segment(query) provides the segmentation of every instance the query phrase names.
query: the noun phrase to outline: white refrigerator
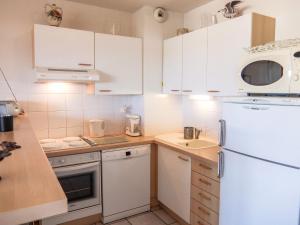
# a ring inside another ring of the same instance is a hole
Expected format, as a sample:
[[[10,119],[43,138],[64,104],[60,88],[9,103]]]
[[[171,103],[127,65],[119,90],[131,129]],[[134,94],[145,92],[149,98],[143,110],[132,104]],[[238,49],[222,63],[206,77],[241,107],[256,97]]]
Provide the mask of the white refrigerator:
[[[220,220],[220,225],[299,225],[300,197],[300,101],[296,99],[245,98],[233,101],[224,102],[221,123],[220,145],[222,148],[219,159],[219,170],[221,181]]]

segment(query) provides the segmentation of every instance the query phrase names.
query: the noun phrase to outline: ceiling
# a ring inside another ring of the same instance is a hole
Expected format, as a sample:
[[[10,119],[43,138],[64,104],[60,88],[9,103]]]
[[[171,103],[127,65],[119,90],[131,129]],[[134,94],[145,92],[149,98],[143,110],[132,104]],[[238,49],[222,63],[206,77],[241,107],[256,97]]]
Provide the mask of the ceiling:
[[[93,5],[101,7],[131,12],[135,11],[143,6],[147,5],[156,7],[160,6],[172,11],[182,12],[186,12],[198,6],[205,4],[212,0],[68,0],[70,1],[77,2],[85,4]]]

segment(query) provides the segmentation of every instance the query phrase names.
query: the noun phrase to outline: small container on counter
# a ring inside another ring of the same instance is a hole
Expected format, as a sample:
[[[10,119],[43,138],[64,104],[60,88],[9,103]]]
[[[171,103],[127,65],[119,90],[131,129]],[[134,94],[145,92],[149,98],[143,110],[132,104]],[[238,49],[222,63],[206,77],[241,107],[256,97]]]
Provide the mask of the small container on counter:
[[[0,115],[0,132],[8,132],[13,131],[13,115]]]

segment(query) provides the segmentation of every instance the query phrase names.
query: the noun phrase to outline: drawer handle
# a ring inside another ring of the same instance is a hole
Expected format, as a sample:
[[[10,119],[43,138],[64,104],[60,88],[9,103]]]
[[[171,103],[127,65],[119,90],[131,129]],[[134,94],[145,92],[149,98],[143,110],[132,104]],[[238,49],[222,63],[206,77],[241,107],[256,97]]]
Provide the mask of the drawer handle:
[[[198,193],[199,196],[204,199],[208,201],[211,201],[211,199],[212,198],[208,197],[202,193]]]
[[[79,66],[92,66],[92,64],[84,63],[78,63]]]
[[[191,90],[183,90],[183,92],[190,93],[194,91]]]
[[[178,159],[188,162],[190,160],[181,156],[178,156]]]
[[[170,90],[173,92],[179,92],[181,90]]]
[[[99,90],[99,92],[105,93],[112,92],[112,90]]]
[[[211,170],[213,169],[205,165],[201,164],[199,164],[199,168],[200,167],[207,170]]]
[[[200,178],[199,177],[199,181],[204,184],[208,186],[209,186],[213,185],[209,182]]]
[[[202,212],[206,215],[209,216],[210,214],[211,213],[201,207],[198,207],[198,210]]]
[[[221,91],[215,90],[208,90],[209,93],[219,93]]]

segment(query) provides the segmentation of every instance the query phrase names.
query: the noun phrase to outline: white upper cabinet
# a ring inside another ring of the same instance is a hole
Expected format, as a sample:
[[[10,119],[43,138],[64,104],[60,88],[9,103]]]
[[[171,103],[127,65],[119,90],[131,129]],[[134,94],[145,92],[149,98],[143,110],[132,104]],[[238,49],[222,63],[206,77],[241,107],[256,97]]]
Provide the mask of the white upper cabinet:
[[[34,25],[34,63],[35,67],[42,67],[58,69],[94,69],[94,33],[86,31],[57,27],[42,25]]]
[[[95,69],[100,72],[100,82],[95,84],[95,89],[96,95],[139,95],[143,93],[142,82],[142,39],[136,38],[97,33],[95,36]]]
[[[266,43],[275,39],[275,19],[254,13],[253,14],[249,14],[215,25],[208,27],[208,43],[207,66],[207,90],[208,92],[218,96],[232,96],[238,94],[237,77],[239,76],[241,59],[244,53],[246,48]]]
[[[204,94],[206,91],[206,75],[207,53],[207,29],[201,29],[190,33],[183,35],[183,65],[182,88],[182,94]]]
[[[174,37],[164,41],[163,72],[163,92],[167,94],[171,93],[174,94],[181,94],[182,74],[182,40],[182,36],[177,36],[179,37]]]

